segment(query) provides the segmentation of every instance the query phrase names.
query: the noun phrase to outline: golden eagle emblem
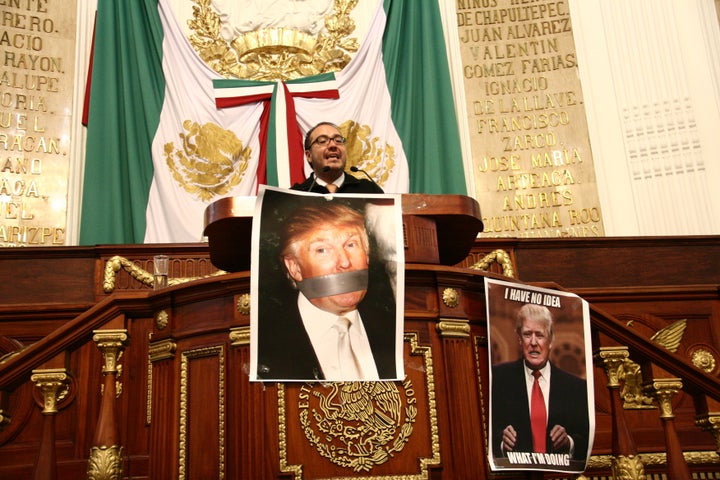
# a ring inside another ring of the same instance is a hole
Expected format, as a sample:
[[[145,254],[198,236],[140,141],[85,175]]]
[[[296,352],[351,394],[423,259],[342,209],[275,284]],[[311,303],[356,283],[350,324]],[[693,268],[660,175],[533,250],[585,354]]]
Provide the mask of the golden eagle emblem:
[[[363,125],[350,120],[340,124],[339,129],[348,140],[346,146],[348,163],[347,168],[354,166],[367,172],[382,188],[394,170],[396,162],[394,147],[386,143],[381,145],[379,137],[373,137],[371,128],[367,125]],[[365,178],[363,173],[352,174],[360,178]]]
[[[167,164],[174,178],[186,191],[204,201],[210,200],[214,197],[228,194],[232,188],[240,183],[248,167],[251,151],[249,147],[245,147],[233,132],[226,130],[215,124],[209,123],[202,125],[187,119],[183,124],[185,131],[180,133],[180,146],[176,148],[173,142],[165,143],[164,150]]]
[[[404,383],[384,381],[380,382],[334,382],[322,384],[312,384],[310,399],[300,413],[301,424],[306,437],[322,456],[327,458],[334,463],[358,471],[369,471],[374,465],[384,463],[397,452],[401,451],[411,435],[417,412],[410,380],[406,379]],[[400,386],[405,391],[402,395]]]

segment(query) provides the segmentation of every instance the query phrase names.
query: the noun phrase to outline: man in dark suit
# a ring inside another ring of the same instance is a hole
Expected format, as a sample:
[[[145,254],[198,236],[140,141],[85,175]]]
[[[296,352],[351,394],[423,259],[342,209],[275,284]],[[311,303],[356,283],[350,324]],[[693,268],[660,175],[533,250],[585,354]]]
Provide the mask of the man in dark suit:
[[[386,273],[381,265],[370,265],[370,243],[362,214],[343,203],[323,200],[299,207],[284,223],[279,242],[280,259],[288,278],[297,291],[292,297],[278,292],[271,292],[263,297],[259,312],[258,333],[257,378],[265,380],[381,380],[396,379],[396,302]],[[348,351],[343,351],[342,341],[346,338]]]
[[[384,193],[381,187],[376,183],[364,178],[360,179],[345,173],[347,159],[346,152],[346,138],[342,136],[337,126],[329,122],[321,122],[309,130],[305,136],[304,145],[306,159],[314,172],[302,183],[296,183],[290,189],[324,194],[331,193],[362,193],[379,194]]]
[[[585,380],[562,370],[548,362],[553,343],[553,320],[548,307],[534,304],[525,304],[518,312],[516,319],[516,333],[524,356],[520,360],[497,365],[492,368],[492,451],[496,458],[505,457],[511,452],[533,452],[569,454],[571,459],[584,460],[587,456],[589,428],[587,384]],[[533,415],[539,416],[535,420],[540,422],[542,429],[533,437]],[[543,406],[537,411],[531,406],[534,401]],[[541,391],[542,399],[537,399]]]

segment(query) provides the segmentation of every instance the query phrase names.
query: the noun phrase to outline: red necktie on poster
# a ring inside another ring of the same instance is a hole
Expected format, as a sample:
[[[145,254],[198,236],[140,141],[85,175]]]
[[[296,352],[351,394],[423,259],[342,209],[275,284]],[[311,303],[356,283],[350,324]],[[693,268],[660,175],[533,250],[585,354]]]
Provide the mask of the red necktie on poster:
[[[538,382],[538,379],[541,375],[540,371],[535,370],[531,373],[535,379],[532,387],[531,398],[531,424],[533,440],[533,451],[542,453],[546,452],[546,427],[547,417],[545,403],[542,391]]]

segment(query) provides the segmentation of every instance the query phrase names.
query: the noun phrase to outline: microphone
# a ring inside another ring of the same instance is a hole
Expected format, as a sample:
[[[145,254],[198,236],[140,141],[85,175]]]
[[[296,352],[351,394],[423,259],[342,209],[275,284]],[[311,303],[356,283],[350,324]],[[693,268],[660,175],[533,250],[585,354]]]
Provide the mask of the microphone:
[[[307,191],[310,192],[311,192],[314,187],[316,183],[317,176],[313,171],[313,180],[310,186]],[[331,168],[330,166],[326,166],[321,170],[323,174],[324,173],[328,172]]]
[[[384,192],[382,188],[377,183],[365,170],[361,169],[354,165],[349,168],[353,172],[361,172],[382,192]]]

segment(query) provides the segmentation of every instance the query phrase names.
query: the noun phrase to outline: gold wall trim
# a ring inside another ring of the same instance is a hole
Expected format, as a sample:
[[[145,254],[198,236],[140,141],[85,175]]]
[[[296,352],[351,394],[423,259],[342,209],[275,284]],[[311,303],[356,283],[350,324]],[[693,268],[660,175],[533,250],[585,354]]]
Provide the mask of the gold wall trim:
[[[454,308],[458,306],[459,302],[459,298],[460,296],[457,290],[453,288],[449,287],[443,290],[442,297],[443,302],[446,306],[450,308]]]
[[[469,338],[471,330],[470,328],[469,321],[465,319],[444,319],[440,318],[436,326],[436,329],[441,337]]]
[[[714,451],[692,451],[683,453],[685,460],[689,465],[720,465],[720,456]],[[611,468],[614,457],[611,455],[592,455],[588,460],[586,473],[592,473],[593,470],[606,470]],[[667,463],[667,456],[666,452],[639,453],[637,457],[642,461],[643,465],[650,466],[665,466]]]
[[[190,366],[190,360],[204,357],[217,356],[219,365],[218,376],[218,408],[219,412],[218,425],[219,429],[218,448],[218,463],[219,479],[223,479],[225,472],[225,351],[222,345],[206,347],[186,351],[181,354],[180,383],[179,439],[178,471],[178,479],[183,480],[187,478],[187,455],[188,409],[189,391],[188,378]]]
[[[358,38],[350,37],[356,27],[350,14],[357,4],[357,0],[333,0],[333,10],[322,19],[325,27],[314,37],[297,29],[285,28],[264,28],[241,33],[230,39],[223,39],[218,33],[224,12],[219,12],[209,0],[194,0],[193,17],[188,23],[193,32],[188,39],[198,54],[209,67],[224,77],[258,80],[281,81],[341,70],[351,61],[351,55],[359,49]]]
[[[170,359],[174,357],[177,346],[176,342],[171,339],[164,339],[159,341],[150,343],[148,349],[148,361],[147,366],[148,370],[147,375],[147,381],[146,416],[146,422],[149,426],[151,422],[152,412],[153,380],[153,363],[161,360]]]
[[[128,259],[121,256],[114,256],[106,261],[102,286],[104,293],[109,294],[113,292],[116,286],[116,274],[122,269],[126,271],[132,277],[144,285],[153,288],[154,286],[154,277],[153,273],[147,271]],[[199,279],[217,276],[226,274],[227,272],[220,270],[209,275],[197,277],[182,277],[168,278],[168,286],[176,285]]]
[[[232,347],[246,346],[250,344],[250,326],[243,326],[241,327],[235,327],[230,329],[229,336],[230,341]]]
[[[497,249],[486,255],[479,261],[469,267],[476,270],[487,271],[492,263],[497,263],[502,267],[503,275],[514,279],[514,270],[510,256],[505,250]]]
[[[251,298],[249,293],[245,293],[238,297],[236,305],[237,311],[241,314],[246,316],[250,314],[251,302]]]

